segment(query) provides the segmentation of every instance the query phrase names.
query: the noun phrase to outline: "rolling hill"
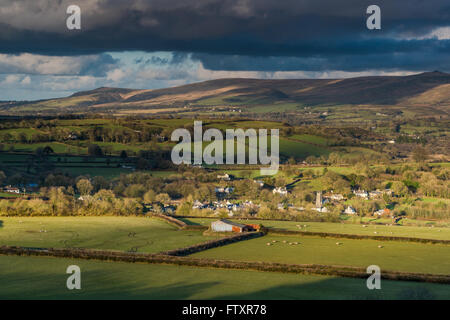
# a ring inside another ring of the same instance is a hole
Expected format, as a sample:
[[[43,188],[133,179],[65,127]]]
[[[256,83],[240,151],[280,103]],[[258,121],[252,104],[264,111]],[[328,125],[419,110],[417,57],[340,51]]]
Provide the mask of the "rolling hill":
[[[245,79],[238,78],[228,79],[218,79],[169,88],[152,90],[139,90],[115,88],[99,88],[94,90],[79,92],[64,98],[27,102],[10,102],[0,103],[0,113],[10,115],[32,113],[63,113],[120,111],[121,110],[139,110],[168,111],[182,107],[189,108],[215,106],[239,106],[243,108],[254,105],[269,105],[277,103],[296,103],[314,105],[375,105],[428,106],[450,106],[450,74],[435,71],[408,76],[379,76],[338,79],[295,79],[279,80]]]

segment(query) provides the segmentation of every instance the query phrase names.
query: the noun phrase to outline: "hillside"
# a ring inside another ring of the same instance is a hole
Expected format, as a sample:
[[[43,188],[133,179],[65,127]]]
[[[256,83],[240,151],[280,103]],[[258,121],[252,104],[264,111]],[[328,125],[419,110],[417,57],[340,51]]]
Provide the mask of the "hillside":
[[[437,106],[448,105],[450,101],[450,74],[435,71],[408,76],[384,76],[362,77],[342,79],[300,79],[278,80],[246,79],[221,79],[195,83],[177,87],[152,90],[139,90],[115,88],[99,88],[94,90],[79,92],[65,98],[28,102],[12,102],[0,104],[0,113],[10,115],[35,112],[52,113],[84,112],[89,111],[98,112],[126,110],[141,110],[168,111],[181,107],[238,106],[242,107],[260,105],[271,105],[277,103],[295,103],[313,105],[360,105]]]

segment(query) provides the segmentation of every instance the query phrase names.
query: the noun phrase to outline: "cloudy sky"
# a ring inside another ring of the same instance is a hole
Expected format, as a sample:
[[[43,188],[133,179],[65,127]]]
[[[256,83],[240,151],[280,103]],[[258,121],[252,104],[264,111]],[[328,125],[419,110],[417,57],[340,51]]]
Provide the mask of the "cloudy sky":
[[[66,96],[78,91],[104,86],[135,88],[158,88],[223,77],[282,78],[335,78],[365,75],[400,75],[437,70],[450,73],[450,1],[444,0],[255,0],[0,0],[0,100],[30,100]],[[366,26],[366,8],[374,3],[381,8],[382,30],[368,30]],[[81,30],[68,30],[66,25],[68,5],[78,5],[81,9]]]

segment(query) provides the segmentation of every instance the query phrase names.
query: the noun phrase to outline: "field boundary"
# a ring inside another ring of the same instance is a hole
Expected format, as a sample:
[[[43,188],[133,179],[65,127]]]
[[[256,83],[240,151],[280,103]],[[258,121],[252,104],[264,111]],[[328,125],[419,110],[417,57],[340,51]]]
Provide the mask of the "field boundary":
[[[188,225],[184,222],[173,217],[161,214],[154,213],[150,216],[161,220],[162,220],[168,223],[173,226],[177,227],[179,229],[185,229]]]
[[[186,256],[195,253],[218,247],[245,240],[248,240],[266,235],[262,232],[249,232],[247,233],[242,233],[222,238],[217,240],[213,240],[194,245],[188,247],[171,250],[163,252],[159,253],[163,255],[176,256]]]
[[[116,251],[108,251],[84,249],[31,248],[7,246],[0,246],[0,255],[29,256],[43,256],[61,258],[128,262],[131,263],[142,263],[165,264],[196,267],[205,267],[227,269],[255,270],[257,271],[324,275],[366,279],[368,275],[365,268],[358,267],[308,264],[287,264],[263,262],[251,262],[227,260],[203,259],[156,254],[131,253]],[[438,274],[409,273],[405,272],[386,271],[381,272],[381,279],[400,281],[425,282],[444,284],[450,284],[450,275]]]
[[[204,231],[208,229],[208,227],[207,226],[197,225],[189,225],[173,216],[166,215],[153,213],[151,216],[164,221],[178,228],[178,229],[196,231]]]

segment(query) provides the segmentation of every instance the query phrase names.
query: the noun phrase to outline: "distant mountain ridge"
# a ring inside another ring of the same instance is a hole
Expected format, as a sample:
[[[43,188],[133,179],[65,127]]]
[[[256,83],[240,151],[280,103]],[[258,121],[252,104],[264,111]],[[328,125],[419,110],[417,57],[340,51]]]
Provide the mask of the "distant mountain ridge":
[[[342,105],[346,104],[365,105],[413,105],[417,106],[438,105],[450,105],[450,74],[436,71],[407,76],[374,76],[340,79],[297,79],[275,80],[234,78],[211,80],[176,87],[150,90],[146,89],[140,90],[103,87],[88,91],[78,92],[66,98],[53,99],[22,103],[8,102],[0,105],[1,113],[54,112],[100,111],[105,109],[156,108],[172,108],[198,106],[211,106],[236,105],[244,107],[254,105],[269,105],[273,103],[288,102],[294,102],[315,105]]]

